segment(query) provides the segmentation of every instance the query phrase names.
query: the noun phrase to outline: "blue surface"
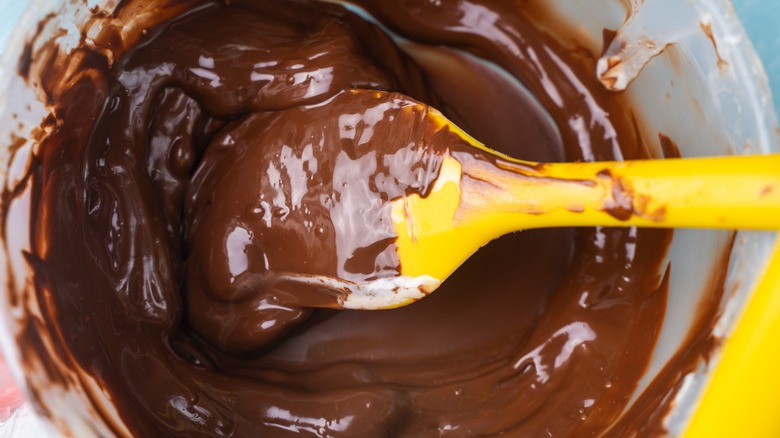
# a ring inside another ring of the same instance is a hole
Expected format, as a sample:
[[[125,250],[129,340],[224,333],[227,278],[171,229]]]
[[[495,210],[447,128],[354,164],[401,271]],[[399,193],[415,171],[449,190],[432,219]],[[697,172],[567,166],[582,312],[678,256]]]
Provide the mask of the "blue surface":
[[[780,115],[780,0],[733,0],[734,7],[748,34],[756,50],[761,57],[770,80],[775,107]]]

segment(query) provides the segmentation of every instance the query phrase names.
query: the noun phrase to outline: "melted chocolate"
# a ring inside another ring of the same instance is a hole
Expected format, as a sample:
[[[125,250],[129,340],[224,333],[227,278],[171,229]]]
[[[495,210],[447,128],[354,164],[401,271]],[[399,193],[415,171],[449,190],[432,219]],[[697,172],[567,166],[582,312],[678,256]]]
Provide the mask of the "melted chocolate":
[[[240,436],[309,434],[318,436],[539,435],[559,436],[648,429],[633,417],[617,421],[647,365],[663,320],[669,271],[662,266],[671,231],[603,228],[538,230],[512,234],[490,243],[469,260],[432,296],[406,308],[375,312],[330,310],[332,292],[288,285],[274,273],[290,271],[365,278],[398,269],[387,224],[361,222],[361,217],[339,217],[334,205],[353,201],[367,209],[382,209],[388,200],[410,191],[426,194],[438,171],[436,159],[423,160],[404,144],[378,156],[371,137],[395,137],[395,130],[414,129],[414,117],[378,115],[340,102],[346,88],[400,91],[434,106],[489,146],[519,158],[539,161],[638,158],[647,156],[625,96],[605,92],[593,76],[596,54],[566,47],[542,29],[554,21],[539,8],[492,0],[390,3],[370,0],[357,2],[389,28],[415,42],[402,52],[380,28],[332,3],[253,1],[171,3],[140,33],[121,33],[108,26],[90,47],[79,48],[71,59],[78,69],[37,69],[53,107],[57,128],[47,137],[33,163],[32,255],[37,294],[47,297],[44,321],[61,351],[109,392],[126,426],[137,436]],[[475,60],[476,55],[499,65],[531,91],[533,99],[513,90],[505,77]],[[638,412],[665,412],[669,402],[650,398]],[[339,192],[344,178],[365,178],[362,190]],[[40,335],[32,329],[20,343],[35,346]],[[339,235],[359,243],[345,248]],[[117,13],[132,10],[126,1]]]
[[[341,297],[350,292],[337,287],[345,282],[365,282],[400,275],[400,264],[394,243],[397,236],[391,218],[391,200],[410,194],[427,195],[438,175],[444,151],[462,142],[457,136],[426,122],[427,109],[401,95],[348,90],[318,105],[251,115],[222,130],[209,146],[189,187],[185,208],[189,253],[187,268],[188,320],[203,338],[231,352],[252,352],[282,334],[290,323],[307,318],[312,307],[339,307]]]

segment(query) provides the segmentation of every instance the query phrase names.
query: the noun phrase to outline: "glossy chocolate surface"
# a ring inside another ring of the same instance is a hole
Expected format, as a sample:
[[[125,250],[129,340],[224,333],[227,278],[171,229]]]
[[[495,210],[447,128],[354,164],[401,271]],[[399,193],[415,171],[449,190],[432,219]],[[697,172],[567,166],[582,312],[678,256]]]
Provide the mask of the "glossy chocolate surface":
[[[603,228],[534,230],[509,235],[490,243],[464,264],[435,294],[406,308],[387,311],[331,311],[333,294],[279,280],[278,272],[327,273],[344,278],[369,277],[397,269],[392,228],[339,213],[338,205],[353,202],[368,210],[386,208],[387,201],[410,191],[424,195],[436,178],[439,162],[406,143],[377,155],[373,138],[407,137],[415,117],[400,117],[391,100],[356,106],[340,97],[350,87],[400,92],[438,108],[468,132],[491,147],[518,158],[537,161],[630,159],[649,156],[626,95],[605,92],[594,76],[596,53],[562,42],[566,31],[542,3],[483,0],[420,2],[357,1],[368,12],[361,16],[332,3],[249,0],[227,2],[171,2],[131,32],[109,27],[74,53],[68,68],[26,66],[27,74],[39,76],[55,115],[29,174],[36,206],[31,213],[35,291],[47,303],[44,323],[64,356],[96,379],[111,397],[126,427],[137,436],[470,436],[506,433],[510,436],[583,436],[602,433],[657,432],[681,376],[711,345],[707,336],[690,340],[687,350],[623,418],[619,419],[650,360],[666,309],[669,269],[663,262],[672,231]],[[19,342],[34,351],[45,331],[30,330]],[[361,190],[339,191],[339,184],[353,177],[369,182]],[[368,15],[403,38],[401,49]],[[124,1],[113,18],[120,21],[135,5]],[[711,323],[713,306],[702,312],[701,326]],[[713,282],[713,303],[717,303],[722,279]]]

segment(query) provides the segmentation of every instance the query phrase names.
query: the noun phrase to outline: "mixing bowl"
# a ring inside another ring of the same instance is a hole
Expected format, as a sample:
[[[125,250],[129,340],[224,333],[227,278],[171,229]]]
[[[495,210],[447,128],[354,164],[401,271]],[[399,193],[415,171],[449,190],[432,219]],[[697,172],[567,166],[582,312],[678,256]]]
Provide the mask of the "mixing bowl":
[[[721,343],[706,360],[701,360],[694,372],[678,375],[667,395],[674,398],[673,408],[662,422],[670,435],[705,436],[731,431],[757,437],[780,434],[780,422],[770,408],[779,405],[780,380],[770,371],[779,356],[770,346],[780,333],[780,253],[775,232],[738,232],[733,240],[730,232],[705,230],[677,230],[667,257],[672,267],[665,320],[651,362],[628,405],[639,399],[690,336],[713,336]],[[661,133],[675,140],[683,157],[780,152],[777,123],[768,80],[758,57],[730,2],[726,0],[657,0],[645,2],[618,0],[551,1],[552,6],[580,33],[582,46],[601,53],[603,29],[621,29],[629,43],[638,41],[634,79],[628,76],[626,92],[642,116],[639,127],[651,137]],[[4,244],[0,253],[0,280],[4,286],[0,342],[9,367],[25,393],[35,393],[39,411],[47,413],[40,427],[54,435],[60,432],[75,436],[108,435],[112,429],[101,418],[114,417],[122,425],[109,400],[92,379],[74,375],[63,363],[44,363],[20,369],[21,348],[16,342],[23,314],[36,314],[39,305],[35,298],[23,293],[31,275],[23,255],[27,247],[29,198],[22,196],[10,204]],[[117,1],[14,0],[0,4],[0,174],[5,184],[18,178],[37,145],[30,134],[47,114],[38,89],[22,80],[17,71],[26,44],[38,30],[45,36],[57,35],[58,44],[67,49],[78,43],[81,28],[95,10],[113,11]],[[696,311],[714,279],[720,256],[732,245],[719,319],[712,333],[697,333]],[[744,2],[736,4],[756,32],[760,25],[771,26],[769,2]],[[49,384],[52,368],[78,382],[66,393]],[[754,35],[763,50],[771,52],[773,44],[761,33]],[[780,79],[780,55],[768,60],[774,76]],[[18,416],[12,421],[36,423],[35,416]],[[101,406],[90,405],[87,393],[102,400]],[[41,29],[38,25],[49,13],[55,12]],[[660,145],[651,145],[656,156],[661,156]]]

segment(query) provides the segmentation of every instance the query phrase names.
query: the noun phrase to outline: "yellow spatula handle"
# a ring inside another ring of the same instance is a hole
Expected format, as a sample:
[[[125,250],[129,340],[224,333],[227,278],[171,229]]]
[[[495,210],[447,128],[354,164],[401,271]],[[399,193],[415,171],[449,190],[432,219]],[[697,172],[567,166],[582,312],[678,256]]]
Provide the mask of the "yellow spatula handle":
[[[498,161],[498,169],[476,161],[463,163],[461,187],[461,203],[472,208],[472,213],[492,218],[500,228],[507,229],[566,226],[619,226],[754,229],[780,229],[780,155],[767,155],[590,163],[568,163],[533,165]]]
[[[619,226],[748,229],[780,229],[780,155],[655,160],[616,162],[540,164],[500,159],[493,161],[467,154],[455,154],[444,159],[441,173],[431,193],[425,199],[415,195],[393,202],[393,220],[398,235],[397,246],[404,276],[430,275],[442,281],[478,248],[495,238],[513,231],[531,228],[573,226]]]

